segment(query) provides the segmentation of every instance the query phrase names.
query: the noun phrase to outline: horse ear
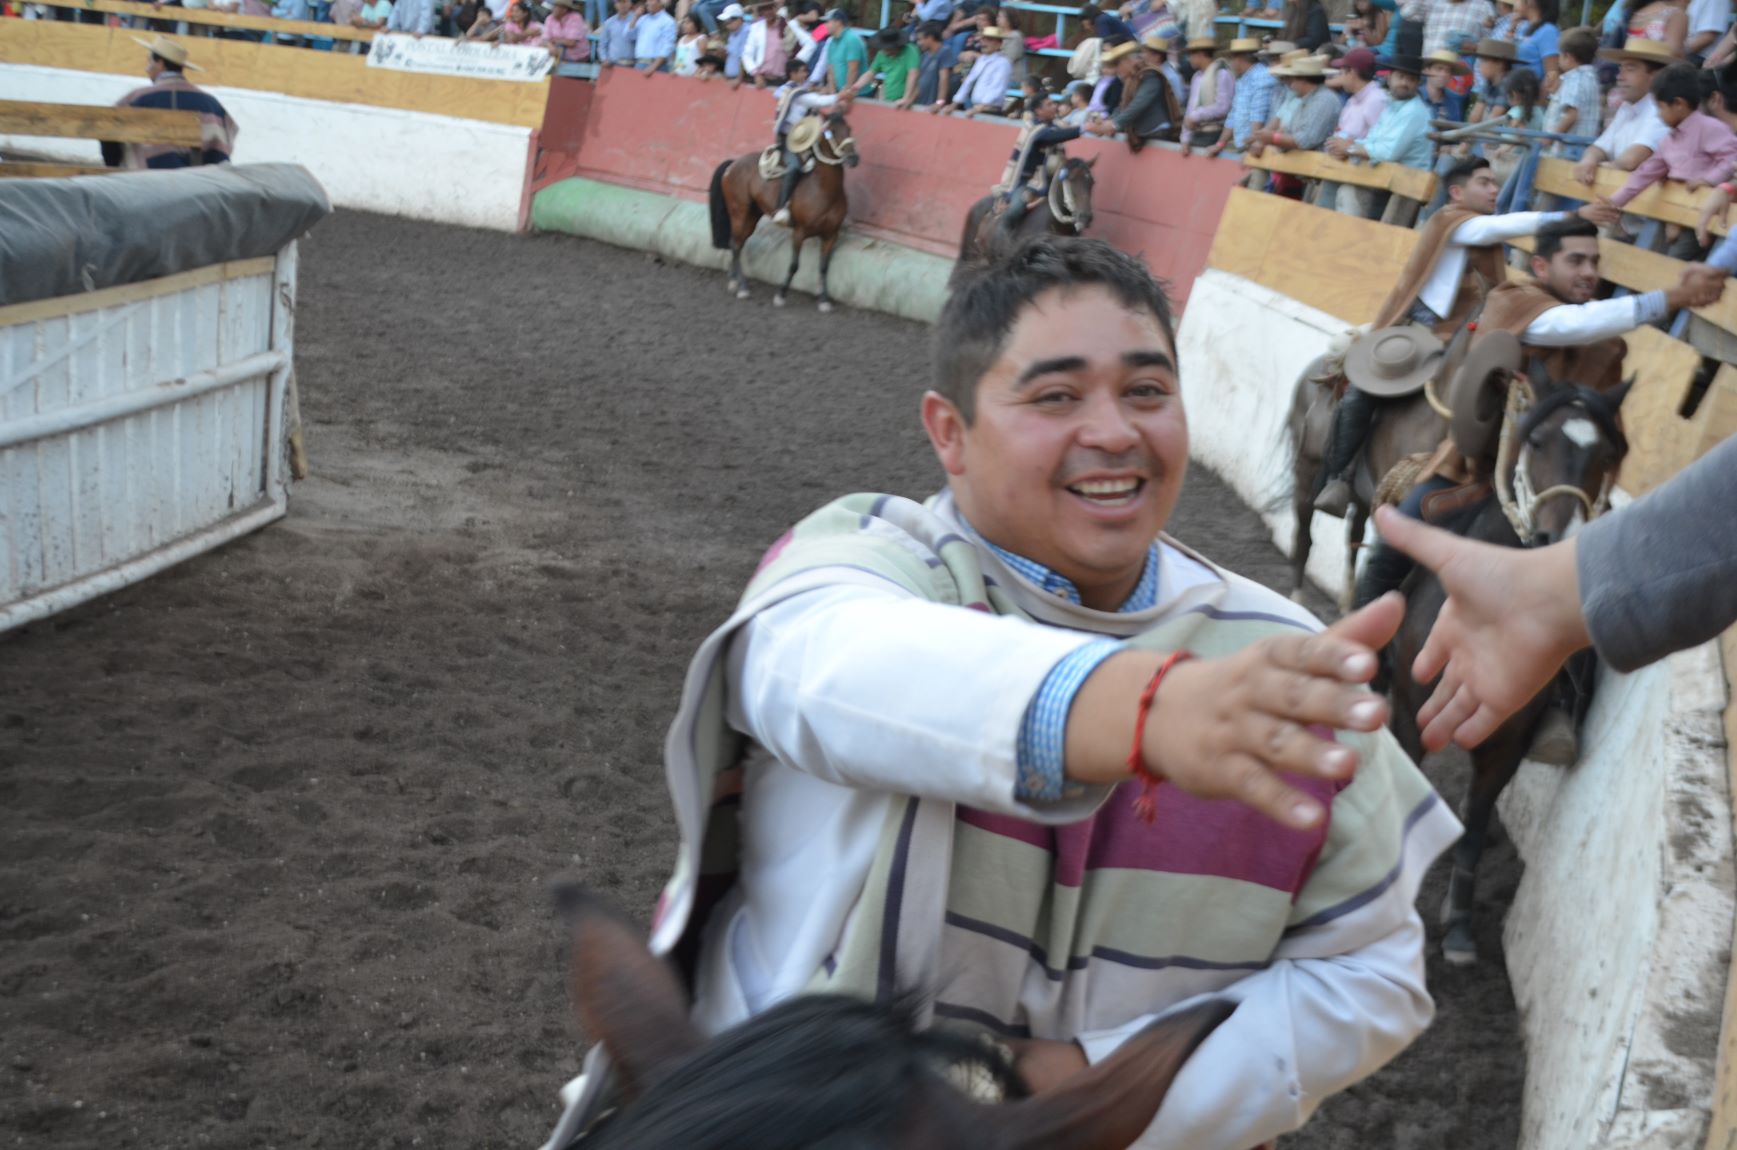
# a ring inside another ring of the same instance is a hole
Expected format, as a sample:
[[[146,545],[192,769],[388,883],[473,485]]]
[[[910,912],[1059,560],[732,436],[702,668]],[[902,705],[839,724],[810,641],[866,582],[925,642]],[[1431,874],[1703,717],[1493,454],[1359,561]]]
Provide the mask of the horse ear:
[[[619,1073],[623,1088],[630,1097],[640,1094],[675,1064],[702,1046],[703,1038],[689,1019],[688,997],[669,966],[650,953],[636,929],[585,888],[566,885],[555,890],[558,905],[572,929],[571,990],[580,1022],[587,1035],[603,1045]]]
[[[1636,382],[1636,376],[1631,376],[1605,395],[1612,408],[1619,408]]]
[[[1177,1074],[1206,1037],[1236,1010],[1234,1004],[1222,999],[1211,999],[1156,1022],[1124,1043],[1111,1057],[1081,1073],[1057,1089],[1022,1101],[984,1108],[984,1119],[998,1135],[981,1143],[1016,1150],[1122,1150],[1135,1142],[1151,1123]]]
[[[1099,156],[1095,154],[1086,158],[1082,162],[1084,167],[1089,170],[1095,167],[1095,163]]]

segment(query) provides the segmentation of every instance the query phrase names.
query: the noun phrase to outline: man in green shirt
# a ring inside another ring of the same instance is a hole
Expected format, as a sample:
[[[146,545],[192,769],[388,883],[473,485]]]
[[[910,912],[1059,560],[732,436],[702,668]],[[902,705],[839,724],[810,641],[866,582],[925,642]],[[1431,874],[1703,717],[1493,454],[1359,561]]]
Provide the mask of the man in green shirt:
[[[834,9],[826,15],[828,34],[825,49],[830,91],[841,93],[853,87],[863,73],[868,60],[868,54],[861,33],[850,27],[848,15],[842,9]]]
[[[911,75],[921,65],[921,55],[915,44],[906,42],[902,31],[896,27],[889,27],[879,31],[874,38],[876,52],[867,68],[854,86],[858,90],[878,82],[880,86],[879,99],[895,103],[902,101],[906,95]]]

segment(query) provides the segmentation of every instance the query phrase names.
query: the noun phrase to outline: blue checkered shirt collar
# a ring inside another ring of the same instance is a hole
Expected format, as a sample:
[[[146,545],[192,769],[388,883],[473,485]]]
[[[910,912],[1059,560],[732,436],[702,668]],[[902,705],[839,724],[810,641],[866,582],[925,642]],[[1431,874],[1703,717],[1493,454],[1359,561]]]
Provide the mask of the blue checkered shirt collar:
[[[1077,605],[1083,605],[1078,589],[1070,580],[1042,564],[1015,554],[986,539],[966,522],[961,514],[960,521],[1007,566],[1024,579],[1048,593]],[[1160,549],[1156,539],[1150,547],[1140,579],[1126,601],[1117,609],[1117,613],[1128,613],[1149,610],[1158,603]]]

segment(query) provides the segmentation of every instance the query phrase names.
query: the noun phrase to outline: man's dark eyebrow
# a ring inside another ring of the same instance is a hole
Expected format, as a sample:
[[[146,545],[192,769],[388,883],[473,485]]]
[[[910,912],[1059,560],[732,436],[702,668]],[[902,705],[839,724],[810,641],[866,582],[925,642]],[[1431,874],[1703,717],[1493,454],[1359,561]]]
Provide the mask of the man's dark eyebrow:
[[[1016,390],[1024,387],[1035,379],[1047,375],[1078,371],[1087,367],[1087,360],[1080,356],[1063,356],[1037,361],[1029,365],[1020,375],[1015,383]]]
[[[1122,358],[1125,365],[1129,367],[1153,367],[1173,371],[1176,367],[1171,356],[1163,351],[1153,350],[1138,350],[1125,353]]]

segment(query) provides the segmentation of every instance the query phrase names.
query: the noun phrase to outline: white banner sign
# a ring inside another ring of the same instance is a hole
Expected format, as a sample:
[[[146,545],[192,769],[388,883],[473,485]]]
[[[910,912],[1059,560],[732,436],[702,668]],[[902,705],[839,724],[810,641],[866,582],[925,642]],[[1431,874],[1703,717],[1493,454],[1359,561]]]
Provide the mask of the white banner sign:
[[[546,48],[459,40],[429,36],[422,38],[401,34],[381,34],[374,38],[367,59],[368,66],[435,74],[518,81],[536,81],[550,74],[554,66],[554,58]]]

